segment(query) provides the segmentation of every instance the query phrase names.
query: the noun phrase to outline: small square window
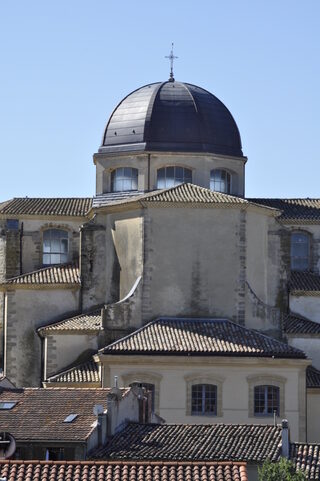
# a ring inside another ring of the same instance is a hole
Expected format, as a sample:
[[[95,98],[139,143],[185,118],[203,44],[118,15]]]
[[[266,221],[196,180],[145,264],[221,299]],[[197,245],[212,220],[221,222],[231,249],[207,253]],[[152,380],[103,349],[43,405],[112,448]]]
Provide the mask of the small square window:
[[[8,230],[19,230],[19,220],[17,219],[7,219],[6,224],[7,231]]]

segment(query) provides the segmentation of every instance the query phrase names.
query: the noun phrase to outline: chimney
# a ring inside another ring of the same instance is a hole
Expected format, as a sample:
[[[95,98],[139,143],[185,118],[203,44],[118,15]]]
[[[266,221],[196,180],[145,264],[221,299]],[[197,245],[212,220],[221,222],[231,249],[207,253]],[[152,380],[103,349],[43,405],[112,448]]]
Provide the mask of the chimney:
[[[289,429],[288,420],[284,419],[282,421],[282,450],[281,455],[286,458],[289,459],[290,453],[290,448],[289,433]]]

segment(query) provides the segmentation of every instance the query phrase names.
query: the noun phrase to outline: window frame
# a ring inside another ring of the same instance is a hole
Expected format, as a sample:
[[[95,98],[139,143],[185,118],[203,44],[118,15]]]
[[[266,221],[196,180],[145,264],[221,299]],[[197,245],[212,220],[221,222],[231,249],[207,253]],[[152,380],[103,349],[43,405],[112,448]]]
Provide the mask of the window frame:
[[[110,178],[110,190],[112,193],[121,192],[129,192],[138,191],[139,179],[139,169],[135,167],[127,166],[122,166],[120,167],[115,168],[111,171]],[[115,191],[114,185],[116,181],[121,182],[124,184],[124,182],[131,182],[131,188],[129,189],[116,189]],[[131,171],[131,176],[126,178],[125,174],[125,169],[130,169]],[[119,174],[119,179],[117,180],[117,171],[118,173],[122,170],[124,175],[120,176]],[[136,181],[136,188],[132,188],[132,184]],[[133,172],[135,172],[137,176],[132,176]]]
[[[291,271],[295,271],[304,272],[310,270],[311,264],[311,235],[309,232],[296,230],[291,232],[290,237],[290,267]],[[307,238],[307,257],[297,256],[298,255],[293,256],[293,245],[299,243],[293,243],[293,237],[299,235],[305,237],[306,240]],[[297,266],[294,266],[294,259],[306,259],[306,267],[301,268],[297,268]]]
[[[215,384],[203,383],[193,384],[191,388],[191,416],[217,416],[217,387]],[[196,396],[200,393],[196,391],[196,388],[201,388],[197,390],[200,391],[201,395],[200,399],[201,403],[201,410],[195,410],[193,406],[198,396]],[[211,397],[213,400],[213,410],[206,410],[206,403]]]
[[[280,387],[268,384],[259,384],[254,387],[254,417],[274,417],[274,411],[276,411],[276,416],[279,417],[280,409]],[[276,410],[273,406],[272,412],[268,412],[268,405],[270,390],[273,390],[272,397],[274,400],[274,393],[276,393],[277,400]],[[256,410],[257,396],[260,395],[257,390],[262,390],[263,394],[263,400],[264,410],[261,412]]]
[[[156,189],[163,190],[161,189],[166,189],[175,187],[184,183],[192,183],[193,179],[193,169],[189,167],[178,165],[164,165],[166,166],[159,167],[156,171]],[[167,169],[171,169],[172,168],[174,169],[173,176],[173,185],[169,186],[165,185],[167,184]],[[181,182],[177,182],[175,181],[179,178],[176,176],[176,169],[183,169],[183,175],[182,180]],[[159,186],[159,172],[161,171],[164,170],[164,186]],[[190,178],[186,180],[186,170],[190,174]]]
[[[63,227],[51,226],[43,229],[42,232],[42,252],[41,250],[42,264],[43,266],[47,267],[66,264],[69,260],[70,246],[70,234],[69,230]],[[44,239],[47,233],[55,231],[65,234],[65,237],[60,237],[55,239],[50,236],[50,250],[46,252],[45,249],[45,241],[49,239]],[[60,256],[60,262],[45,262],[45,256],[50,256],[50,261],[52,255]],[[51,251],[51,242],[54,240],[59,240],[60,250],[55,251]],[[62,242],[63,240],[67,240],[67,249],[65,253],[61,248]],[[65,255],[65,260],[61,261],[61,256]]]
[[[216,192],[223,193],[229,195],[232,193],[232,175],[227,169],[219,168],[215,168],[210,170],[210,174],[209,187],[211,191]],[[225,173],[227,178],[225,182],[226,182],[227,186],[229,186],[229,189],[225,190],[217,190],[216,188],[212,188],[212,181],[213,183],[218,182],[220,182],[220,185],[223,181],[222,180],[218,181],[213,178],[213,174],[217,172],[223,172]]]
[[[260,415],[256,416],[254,412],[254,387],[262,385],[268,385],[280,388],[279,389],[279,412],[276,417],[286,417],[285,412],[285,385],[288,380],[286,378],[275,374],[271,375],[268,373],[262,373],[257,375],[258,374],[247,376],[248,388],[248,417],[256,419],[257,418],[269,418],[273,416],[269,415]]]
[[[225,378],[218,375],[204,374],[200,373],[196,374],[192,373],[184,376],[186,384],[186,416],[197,416],[197,414],[192,414],[192,386],[199,384],[207,384],[216,386],[216,415],[208,414],[199,414],[199,416],[204,417],[223,417],[223,385]]]

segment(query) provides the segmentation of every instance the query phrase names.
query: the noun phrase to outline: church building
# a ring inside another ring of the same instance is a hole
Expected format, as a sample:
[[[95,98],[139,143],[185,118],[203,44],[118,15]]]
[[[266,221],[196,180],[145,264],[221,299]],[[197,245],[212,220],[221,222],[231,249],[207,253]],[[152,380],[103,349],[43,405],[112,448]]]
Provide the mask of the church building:
[[[105,127],[101,145],[93,156],[96,173],[96,194],[94,198],[16,198],[0,203],[0,317],[1,351],[3,374],[17,387],[55,386],[74,387],[110,387],[117,378],[120,388],[140,383],[153,392],[153,410],[168,422],[199,423],[271,423],[287,418],[291,427],[291,438],[298,441],[320,442],[320,199],[287,199],[245,198],[245,169],[248,158],[244,155],[237,124],[226,106],[215,96],[201,87],[177,81],[171,75],[168,81],[149,84],[130,93],[116,106]]]

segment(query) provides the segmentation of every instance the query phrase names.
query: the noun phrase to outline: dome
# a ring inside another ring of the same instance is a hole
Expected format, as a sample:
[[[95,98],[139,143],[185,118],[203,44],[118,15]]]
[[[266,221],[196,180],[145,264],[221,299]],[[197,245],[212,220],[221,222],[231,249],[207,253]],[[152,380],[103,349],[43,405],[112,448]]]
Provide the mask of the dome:
[[[174,81],[150,84],[142,87],[131,93],[121,101],[112,114],[106,127],[99,152],[155,151],[160,152],[201,152],[243,157],[240,134],[236,124],[230,112],[220,100],[209,92],[195,85]]]

